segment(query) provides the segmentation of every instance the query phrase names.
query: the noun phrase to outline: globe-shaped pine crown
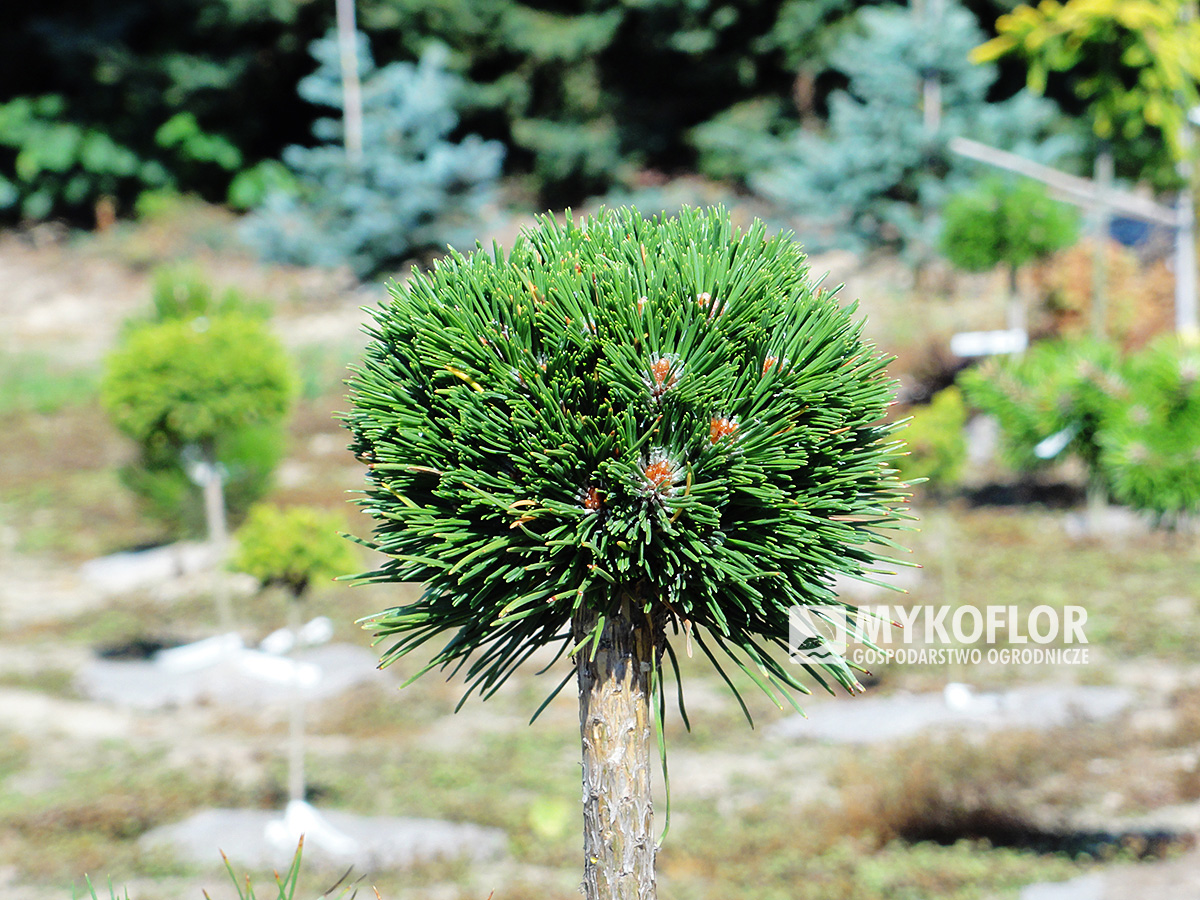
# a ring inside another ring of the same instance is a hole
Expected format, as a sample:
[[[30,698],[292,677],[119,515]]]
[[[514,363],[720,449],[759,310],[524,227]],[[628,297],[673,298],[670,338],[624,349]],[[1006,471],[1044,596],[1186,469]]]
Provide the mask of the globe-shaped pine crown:
[[[388,559],[362,581],[423,582],[422,599],[366,621],[383,638],[395,638],[385,664],[445,630],[452,634],[430,665],[466,663],[471,687],[491,692],[536,648],[557,642],[563,652],[579,639],[571,627],[582,611],[600,615],[593,639],[620,597],[631,598],[670,634],[685,631],[707,654],[719,648],[773,682],[799,687],[794,673],[767,648],[787,645],[789,606],[838,604],[831,584],[836,573],[860,575],[879,558],[880,530],[900,524],[906,493],[890,465],[898,445],[883,418],[894,387],[851,314],[813,284],[801,248],[788,235],[768,237],[760,222],[739,233],[722,210],[686,210],[676,218],[645,220],[636,211],[620,210],[562,224],[546,216],[510,250],[452,254],[427,273],[416,274],[375,313],[365,358],[351,380],[353,451],[369,467],[362,505],[375,520],[374,546]],[[847,687],[855,682],[843,660],[825,667]]]

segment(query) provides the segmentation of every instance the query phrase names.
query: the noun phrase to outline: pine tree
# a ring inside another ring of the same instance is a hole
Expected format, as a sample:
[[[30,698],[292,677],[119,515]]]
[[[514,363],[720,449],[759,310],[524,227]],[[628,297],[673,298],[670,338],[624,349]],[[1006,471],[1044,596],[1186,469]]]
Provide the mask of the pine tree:
[[[894,427],[881,422],[892,395],[883,360],[864,342],[850,312],[817,290],[798,246],[787,236],[768,238],[760,222],[744,233],[733,230],[724,211],[687,210],[677,219],[649,220],[626,209],[563,225],[546,216],[511,249],[451,256],[405,283],[376,314],[365,358],[351,381],[353,451],[368,468],[364,509],[376,520],[372,547],[388,557],[365,582],[423,582],[427,589],[417,601],[365,620],[387,647],[383,665],[448,634],[423,671],[441,667],[463,672],[472,692],[488,697],[537,649],[548,645],[573,658],[551,698],[574,677],[579,688],[584,766],[585,893],[590,900],[654,897],[650,739],[665,707],[665,671],[694,646],[712,661],[735,692],[717,657],[724,653],[778,703],[807,688],[785,658],[793,604],[831,615],[844,609],[833,588],[834,574],[861,575],[875,565],[888,529],[901,525],[905,488],[893,475]],[[833,654],[804,667],[821,685],[861,689],[846,659]]]
[[[287,626],[293,650],[298,646],[301,632],[301,605],[314,580],[341,575],[356,564],[351,546],[340,537],[340,519],[311,507],[282,508],[263,504],[251,509],[246,521],[236,535],[236,545],[229,567],[253,576],[263,588],[278,584],[286,589],[288,598]],[[304,801],[306,797],[304,766],[305,700],[295,682],[291,694],[288,765],[288,792],[290,801]]]
[[[544,201],[556,207],[625,183],[640,166],[668,170],[694,166],[698,148],[704,167],[712,160],[705,137],[690,132],[739,104],[765,99],[769,105],[789,95],[800,59],[817,71],[824,66],[825,30],[844,19],[863,0],[744,0],[738,4],[719,0],[549,0],[392,0],[367,5],[362,18],[367,27],[391,30],[412,54],[434,39],[454,48],[453,66],[471,80],[472,125],[507,142],[514,170],[530,170]]]

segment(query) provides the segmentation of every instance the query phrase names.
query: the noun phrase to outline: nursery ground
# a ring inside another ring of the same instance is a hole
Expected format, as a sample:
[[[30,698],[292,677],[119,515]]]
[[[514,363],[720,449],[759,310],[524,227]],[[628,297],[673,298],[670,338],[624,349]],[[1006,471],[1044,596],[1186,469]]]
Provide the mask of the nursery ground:
[[[691,733],[668,717],[671,826],[659,855],[661,898],[862,900],[1014,897],[1021,885],[1102,871],[1173,900],[1171,866],[1196,868],[1191,837],[1200,826],[1200,563],[1195,534],[1133,530],[1093,537],[1068,527],[1079,511],[1036,504],[986,506],[959,499],[918,502],[919,529],[904,537],[920,570],[903,603],[1087,607],[1087,666],[882,666],[872,672],[871,696],[942,690],[949,683],[969,683],[978,691],[1051,683],[1129,686],[1138,699],[1118,720],[1042,730],[930,733],[887,744],[861,745],[790,741],[770,736],[770,725],[788,716],[743,684],[755,729],[708,665],[682,655]],[[284,799],[286,710],[201,705],[144,713],[86,700],[75,676],[98,649],[144,640],[185,641],[216,633],[211,580],[201,577],[109,596],[79,578],[79,565],[92,557],[158,542],[163,536],[120,485],[117,470],[133,449],[110,428],[95,398],[101,362],[124,319],[145,307],[152,266],[187,256],[219,283],[236,283],[273,301],[276,326],[303,369],[303,392],[273,498],[342,510],[349,530],[364,535],[368,526],[346,500],[362,479],[333,414],[345,407],[340,377],[361,344],[362,306],[374,303],[381,289],[358,286],[341,274],[259,268],[233,250],[220,212],[190,211],[188,226],[166,220],[83,240],[44,235],[0,238],[0,508],[0,893],[15,900],[69,896],[86,875],[127,888],[135,900],[234,896],[213,846],[211,866],[201,870],[137,848],[141,833],[209,806],[278,807]],[[461,685],[426,676],[408,688],[365,686],[310,710],[309,777],[314,805],[371,814],[428,816],[500,827],[510,836],[506,859],[480,867],[447,861],[408,871],[361,873],[387,898],[567,898],[576,896],[580,865],[578,712],[568,690],[531,726],[527,719],[559,678],[529,670],[484,704],[472,698],[454,715]],[[957,328],[988,326],[994,285],[983,279],[959,286],[958,301],[915,289],[892,262],[859,269],[851,258],[819,260],[863,300],[875,340],[900,356],[896,375],[911,383],[932,346]],[[310,599],[310,613],[331,616],[340,642],[369,643],[354,620],[403,600],[409,589],[323,587]],[[248,639],[259,639],[282,622],[284,600],[270,593],[239,604],[238,625]],[[302,894],[313,897],[341,874],[310,868],[302,878]],[[815,695],[800,702],[815,717],[823,704],[855,701]],[[420,663],[412,659],[396,666],[397,684]],[[658,821],[666,806],[659,779]]]

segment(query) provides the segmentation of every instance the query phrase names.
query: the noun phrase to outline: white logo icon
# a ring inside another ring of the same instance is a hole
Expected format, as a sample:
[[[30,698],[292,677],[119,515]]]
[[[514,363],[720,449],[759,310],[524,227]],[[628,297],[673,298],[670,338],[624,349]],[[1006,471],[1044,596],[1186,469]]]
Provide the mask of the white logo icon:
[[[844,661],[852,625],[850,621],[851,611],[839,606],[802,606],[796,605],[789,608],[789,651],[791,661],[797,663],[817,664]]]

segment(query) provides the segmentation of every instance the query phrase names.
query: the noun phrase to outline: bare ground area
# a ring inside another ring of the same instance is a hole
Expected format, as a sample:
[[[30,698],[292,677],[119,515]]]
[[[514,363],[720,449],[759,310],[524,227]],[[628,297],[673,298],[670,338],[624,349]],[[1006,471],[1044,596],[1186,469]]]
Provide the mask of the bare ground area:
[[[1200,566],[1194,535],[1131,534],[1108,539],[1070,537],[1060,514],[1042,509],[970,509],[960,504],[935,510],[939,523],[911,539],[924,570],[910,587],[912,603],[959,602],[974,595],[1017,605],[1087,603],[1096,663],[1079,669],[881,667],[870,697],[942,691],[948,682],[969,682],[984,691],[1038,683],[1121,684],[1135,691],[1136,703],[1118,718],[1045,731],[934,733],[868,746],[771,739],[768,726],[789,716],[747,693],[759,729],[750,731],[725,686],[698,660],[683,661],[693,733],[668,720],[673,829],[660,855],[663,897],[1013,898],[1024,881],[1101,873],[1107,898],[1191,898],[1200,890],[1200,857],[1191,849],[1200,821]],[[101,649],[142,639],[192,640],[216,633],[213,574],[202,569],[116,593],[86,579],[83,562],[159,538],[113,473],[131,453],[89,396],[42,411],[26,406],[0,414],[0,894],[13,900],[68,896],[85,874],[127,886],[133,900],[234,896],[212,848],[212,866],[203,870],[138,850],[138,835],[209,805],[277,810],[283,798],[284,706],[248,709],[219,699],[149,711],[87,699],[76,678]],[[486,704],[471,700],[455,716],[459,685],[427,677],[398,695],[393,685],[362,686],[310,707],[309,769],[314,804],[372,814],[424,815],[503,828],[510,838],[505,860],[481,865],[433,864],[414,871],[367,873],[387,898],[570,898],[577,882],[577,710],[568,689],[532,727],[524,723],[557,678],[528,671]],[[341,508],[362,477],[333,415],[340,406],[339,366],[361,344],[362,306],[377,302],[380,290],[357,288],[344,275],[265,269],[228,250],[184,245],[170,228],[83,240],[7,235],[0,242],[0,351],[47,379],[69,369],[95,373],[124,321],[147,307],[153,264],[188,255],[214,279],[272,299],[278,332],[310,372],[312,386],[293,419],[291,451],[277,478],[277,498]],[[957,309],[939,298],[910,296],[910,310],[868,309],[881,345],[923,316],[936,334],[987,322],[987,308]],[[335,619],[338,640],[365,646],[370,639],[353,622],[405,598],[398,590],[329,588],[318,591],[310,610]],[[1047,834],[1105,830],[1116,837],[1083,856],[999,846],[998,820],[1018,820]],[[857,295],[893,298],[911,292],[892,268],[864,270],[851,259],[830,257],[824,264]],[[252,642],[280,624],[283,600],[236,592],[239,629]],[[1137,834],[1170,832],[1165,861],[1134,862]],[[815,697],[803,705],[814,719],[845,700]],[[962,840],[920,841],[921,829],[943,828]],[[337,875],[317,870],[305,888],[314,895]],[[347,510],[348,530],[365,533],[365,525]],[[916,356],[924,338],[904,344]]]

